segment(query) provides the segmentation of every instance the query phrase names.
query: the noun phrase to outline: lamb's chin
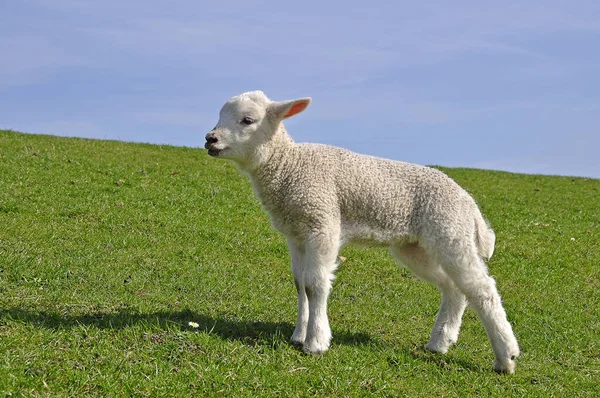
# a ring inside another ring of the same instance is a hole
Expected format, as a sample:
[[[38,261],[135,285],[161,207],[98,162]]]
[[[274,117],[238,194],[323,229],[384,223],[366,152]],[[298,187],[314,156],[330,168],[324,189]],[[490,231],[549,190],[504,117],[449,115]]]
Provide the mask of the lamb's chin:
[[[220,157],[224,151],[228,150],[230,148],[226,147],[221,149],[217,149],[213,147],[209,147],[208,150],[208,154],[213,157]]]

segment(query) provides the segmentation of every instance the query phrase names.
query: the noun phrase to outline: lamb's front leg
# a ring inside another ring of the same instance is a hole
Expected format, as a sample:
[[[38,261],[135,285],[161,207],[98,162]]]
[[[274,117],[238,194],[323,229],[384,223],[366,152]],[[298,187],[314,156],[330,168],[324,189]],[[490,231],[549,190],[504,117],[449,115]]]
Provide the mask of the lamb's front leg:
[[[328,281],[326,276],[321,276],[305,286],[305,290],[308,300],[309,314],[306,337],[304,344],[304,351],[314,354],[320,354],[328,350],[331,339],[331,332],[327,315],[327,300],[332,284]]]
[[[299,282],[295,277],[295,283],[298,295],[298,314],[295,329],[293,333],[291,338],[291,342],[296,345],[303,345],[305,341],[307,332],[307,328],[309,317],[309,308],[308,299],[306,294],[305,287],[299,283]]]
[[[303,273],[304,269],[303,260],[303,250],[296,244],[292,241],[288,239],[288,246],[291,258],[291,266],[298,297],[298,314],[295,329],[290,340],[293,344],[302,346],[305,341],[309,316],[309,308],[303,280]]]
[[[308,241],[306,246],[305,265],[302,279],[306,296],[308,300],[308,322],[304,344],[304,351],[314,354],[319,354],[329,349],[331,338],[331,332],[327,315],[327,302],[334,277],[333,273],[337,266],[335,262],[338,253],[339,245],[338,235],[321,234]]]

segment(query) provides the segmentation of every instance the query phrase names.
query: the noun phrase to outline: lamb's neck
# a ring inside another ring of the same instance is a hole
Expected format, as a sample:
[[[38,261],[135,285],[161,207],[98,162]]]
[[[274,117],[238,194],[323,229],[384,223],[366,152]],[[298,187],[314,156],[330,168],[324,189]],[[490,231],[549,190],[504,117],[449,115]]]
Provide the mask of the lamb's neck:
[[[273,166],[280,165],[285,157],[284,153],[291,147],[296,145],[291,137],[282,125],[274,135],[271,140],[256,148],[251,158],[248,162],[238,164],[238,167],[243,171],[247,173],[251,179],[257,178],[266,171],[273,168]]]

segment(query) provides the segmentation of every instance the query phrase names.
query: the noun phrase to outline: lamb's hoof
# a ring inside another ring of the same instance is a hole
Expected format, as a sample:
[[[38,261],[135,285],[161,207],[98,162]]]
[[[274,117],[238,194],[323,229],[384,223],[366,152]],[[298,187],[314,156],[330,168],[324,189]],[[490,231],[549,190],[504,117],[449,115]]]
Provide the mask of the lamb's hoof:
[[[516,357],[514,354],[510,359],[506,359],[501,361],[497,359],[495,360],[494,365],[494,370],[499,373],[503,373],[512,374],[515,372],[516,364]]]
[[[291,337],[291,344],[295,346],[303,346],[305,342],[306,338],[306,332],[300,331],[295,330]]]
[[[431,352],[443,354],[447,353],[448,350],[450,346],[450,344],[435,342],[430,342],[426,344],[425,348],[426,350]]]
[[[316,357],[320,356],[326,352],[326,350],[318,350],[312,351],[305,348],[303,349],[304,353],[305,353],[314,357]]]
[[[322,354],[328,350],[329,348],[329,342],[325,343],[314,340],[314,341],[309,342],[305,342],[303,346],[303,351],[314,356],[318,356]]]

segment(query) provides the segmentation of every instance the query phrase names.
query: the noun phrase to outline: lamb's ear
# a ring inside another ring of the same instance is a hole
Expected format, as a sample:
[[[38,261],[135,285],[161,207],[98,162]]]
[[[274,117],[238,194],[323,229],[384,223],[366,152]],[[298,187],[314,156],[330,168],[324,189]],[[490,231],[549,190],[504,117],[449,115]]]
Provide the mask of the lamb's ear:
[[[303,111],[308,107],[311,102],[311,98],[307,98],[309,97],[295,100],[290,100],[277,102],[273,102],[269,107],[269,113],[272,114],[274,118],[278,120],[282,120],[288,118],[297,114]]]

